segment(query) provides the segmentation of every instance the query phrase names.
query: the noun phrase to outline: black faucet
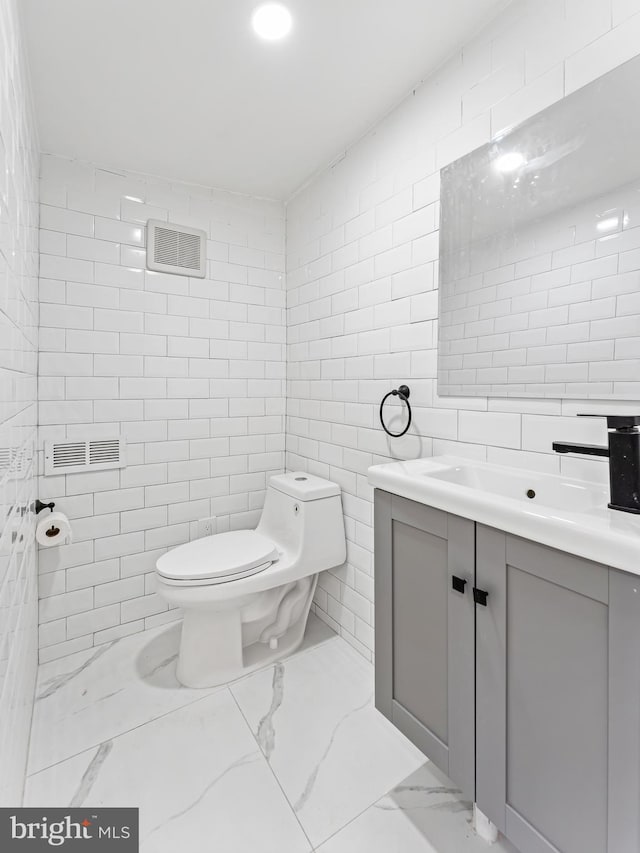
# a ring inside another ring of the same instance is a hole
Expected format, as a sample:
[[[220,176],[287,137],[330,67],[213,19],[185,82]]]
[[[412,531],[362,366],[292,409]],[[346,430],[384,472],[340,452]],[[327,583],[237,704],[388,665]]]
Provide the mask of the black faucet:
[[[632,513],[640,514],[640,429],[640,416],[624,415],[601,416],[597,415],[577,415],[581,417],[606,417],[608,433],[608,447],[560,442],[553,442],[553,450],[559,453],[574,453],[586,455],[609,457],[610,498],[609,508]]]

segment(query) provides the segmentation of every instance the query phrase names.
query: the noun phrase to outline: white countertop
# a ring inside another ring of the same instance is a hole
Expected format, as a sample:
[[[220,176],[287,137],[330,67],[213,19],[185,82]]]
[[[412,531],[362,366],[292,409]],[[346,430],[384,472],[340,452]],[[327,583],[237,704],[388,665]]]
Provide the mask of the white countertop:
[[[369,483],[377,488],[575,555],[635,574],[640,575],[640,515],[607,508],[608,488],[597,484],[552,475],[488,464],[455,457],[443,456],[377,465],[368,469]],[[530,491],[535,492],[535,498],[526,497]]]

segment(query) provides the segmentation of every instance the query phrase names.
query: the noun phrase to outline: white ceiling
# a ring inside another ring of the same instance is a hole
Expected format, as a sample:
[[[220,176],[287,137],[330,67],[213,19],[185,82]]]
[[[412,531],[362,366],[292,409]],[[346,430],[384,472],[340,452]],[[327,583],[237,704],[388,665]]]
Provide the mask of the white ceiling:
[[[42,147],[45,152],[75,157],[109,166],[275,198],[285,198],[363,133],[506,4],[506,0],[285,0],[294,17],[294,30],[284,42],[260,42],[250,28],[251,13],[260,0],[22,0]]]

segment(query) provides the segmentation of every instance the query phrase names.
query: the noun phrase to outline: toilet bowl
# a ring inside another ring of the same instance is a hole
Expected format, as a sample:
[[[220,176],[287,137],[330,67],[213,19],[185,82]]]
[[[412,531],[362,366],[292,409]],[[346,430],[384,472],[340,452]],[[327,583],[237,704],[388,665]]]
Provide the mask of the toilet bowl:
[[[294,651],[302,642],[319,572],[341,565],[347,556],[339,485],[300,471],[270,477],[260,522],[255,530],[232,531],[202,538],[172,549],[157,560],[156,568],[158,593],[171,605],[182,607],[184,614],[177,670],[178,680],[187,687],[211,687],[227,682]]]

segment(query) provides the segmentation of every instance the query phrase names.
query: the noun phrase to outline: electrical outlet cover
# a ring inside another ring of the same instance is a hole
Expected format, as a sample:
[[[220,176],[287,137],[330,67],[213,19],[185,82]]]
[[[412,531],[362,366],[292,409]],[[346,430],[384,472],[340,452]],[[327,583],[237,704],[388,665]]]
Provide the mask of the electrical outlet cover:
[[[199,538],[214,535],[217,531],[217,520],[215,516],[207,518],[199,519],[198,526]]]

